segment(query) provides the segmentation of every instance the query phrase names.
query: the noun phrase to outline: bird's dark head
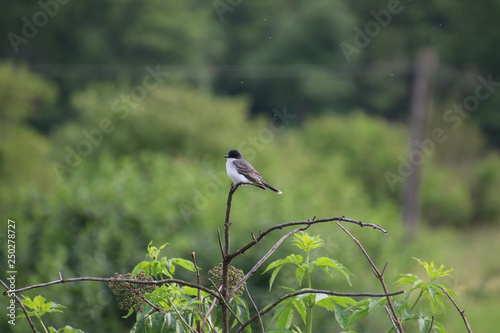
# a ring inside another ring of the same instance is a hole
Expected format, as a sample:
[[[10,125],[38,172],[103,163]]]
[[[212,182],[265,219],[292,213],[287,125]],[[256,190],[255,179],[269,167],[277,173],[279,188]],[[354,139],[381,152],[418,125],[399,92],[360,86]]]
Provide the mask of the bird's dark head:
[[[233,149],[234,150],[230,150],[228,154],[223,157],[227,158],[231,158],[238,159],[242,158],[242,157],[241,153],[237,150]]]

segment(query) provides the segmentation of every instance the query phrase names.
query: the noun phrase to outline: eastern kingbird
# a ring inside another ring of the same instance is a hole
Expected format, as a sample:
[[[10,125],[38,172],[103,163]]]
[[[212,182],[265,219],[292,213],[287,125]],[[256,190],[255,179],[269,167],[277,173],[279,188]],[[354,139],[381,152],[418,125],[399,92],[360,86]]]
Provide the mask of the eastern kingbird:
[[[255,168],[242,157],[241,153],[237,150],[230,150],[228,154],[223,157],[227,158],[226,167],[227,173],[235,185],[254,185],[263,189],[268,188],[277,193],[282,195],[282,192],[263,181],[262,177]]]

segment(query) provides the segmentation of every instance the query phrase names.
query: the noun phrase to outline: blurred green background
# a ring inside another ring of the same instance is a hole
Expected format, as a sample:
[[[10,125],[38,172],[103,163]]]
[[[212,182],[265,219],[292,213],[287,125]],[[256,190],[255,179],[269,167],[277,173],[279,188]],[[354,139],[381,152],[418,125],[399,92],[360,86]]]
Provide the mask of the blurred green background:
[[[500,241],[500,125],[499,0],[480,0],[471,5],[454,1],[227,1],[84,1],[43,0],[6,2],[0,14],[0,180],[1,242],[7,244],[7,219],[16,220],[17,287],[58,279],[61,271],[65,277],[123,275],[145,258],[147,244],[152,240],[156,246],[170,242],[162,254],[189,259],[193,250],[204,273],[220,262],[216,228],[222,228],[230,180],[226,177],[223,154],[237,147],[270,184],[285,192],[282,196],[252,187],[239,189],[233,202],[232,248],[250,241],[250,233],[283,222],[318,217],[343,216],[382,225],[390,234],[349,226],[381,267],[388,260],[386,278],[389,285],[403,273],[424,274],[413,257],[455,269],[448,281],[475,332],[490,332],[499,325],[494,314],[500,312]],[[431,47],[440,58],[423,136],[430,139],[434,129],[441,129],[447,138],[427,153],[422,171],[419,223],[410,238],[402,218],[405,175],[391,185],[386,174],[400,175],[401,162],[408,159],[410,106],[418,51]],[[68,308],[61,314],[50,315],[45,323],[59,328],[68,324],[88,332],[128,332],[134,320],[123,318],[105,284],[84,283],[58,285],[25,293],[30,297],[39,294]],[[341,291],[380,291],[380,287],[354,243],[335,225],[316,225],[308,232],[321,235],[327,244],[320,254],[338,259],[354,273],[352,288],[340,276],[333,282],[318,274],[315,285]],[[276,289],[268,295],[268,275],[255,275],[249,287],[261,308],[282,291]],[[233,263],[246,271],[281,235],[277,233]],[[390,325],[383,310],[354,327],[361,332],[385,332]],[[461,317],[451,306],[439,319],[450,332],[465,331]],[[332,331],[333,313],[317,311],[317,331]],[[14,327],[0,320],[1,332],[28,332],[30,326],[21,318]],[[289,242],[281,246],[271,261],[294,250]],[[294,286],[295,281],[284,274],[275,284]],[[7,246],[0,247],[1,263],[7,262]],[[4,312],[9,299],[1,297],[0,304]],[[194,281],[196,277],[179,272],[180,276]]]

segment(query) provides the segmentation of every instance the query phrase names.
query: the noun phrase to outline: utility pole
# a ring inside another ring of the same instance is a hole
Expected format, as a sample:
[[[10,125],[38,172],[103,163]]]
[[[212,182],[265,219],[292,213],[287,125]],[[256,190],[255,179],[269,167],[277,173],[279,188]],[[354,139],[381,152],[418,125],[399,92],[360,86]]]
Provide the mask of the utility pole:
[[[414,71],[414,80],[412,90],[410,109],[410,145],[409,162],[413,169],[407,180],[404,192],[403,207],[403,220],[407,235],[412,236],[416,231],[420,217],[420,207],[421,203],[420,196],[421,173],[425,156],[419,145],[424,140],[427,116],[431,107],[432,97],[434,91],[438,64],[438,55],[430,48],[420,49],[417,55],[417,59]],[[413,157],[418,156],[420,160],[416,161]]]

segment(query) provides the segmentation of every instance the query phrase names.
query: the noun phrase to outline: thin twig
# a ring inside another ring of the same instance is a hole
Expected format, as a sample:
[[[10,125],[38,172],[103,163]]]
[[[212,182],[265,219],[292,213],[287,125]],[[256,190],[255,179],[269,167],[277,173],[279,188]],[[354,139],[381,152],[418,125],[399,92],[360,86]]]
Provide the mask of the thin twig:
[[[225,229],[225,238],[224,251],[223,251],[226,256],[229,254],[230,245],[229,240],[229,228],[231,224],[230,220],[230,215],[232,202],[232,198],[235,192],[239,186],[239,184],[235,185],[234,186],[232,182],[229,192],[227,202],[226,213],[224,225]]]
[[[253,299],[249,291],[247,286],[245,284],[245,289],[249,298],[249,299],[257,312],[258,317],[262,332],[263,333],[265,333],[265,329],[263,323],[260,313],[259,309],[258,308],[253,300]]]
[[[431,322],[429,328],[428,333],[431,333],[433,327],[433,323],[435,318],[433,315],[431,318]]]
[[[197,282],[198,285],[201,285],[201,279],[199,269],[196,262],[195,252],[192,252],[191,256],[192,256],[194,266],[195,266]],[[198,307],[198,311],[200,314],[201,317],[201,292],[198,288],[197,293],[198,300],[199,302]],[[200,322],[197,323],[198,327],[198,331],[201,332]]]
[[[241,324],[242,324],[241,320],[238,318],[236,313],[231,309],[228,303],[228,302],[225,301],[224,298],[221,297],[222,300],[226,306],[229,311],[230,312],[231,312],[237,321]],[[209,279],[215,289],[216,287],[215,283],[211,280]],[[221,288],[219,287],[217,290],[220,292]]]
[[[446,294],[451,301],[462,317],[465,325],[469,333],[472,333],[472,331],[467,320],[465,316],[465,310],[461,310],[450,294],[447,292],[445,288],[441,287],[442,291]]]
[[[9,287],[4,281],[0,279],[0,283],[6,288],[7,292],[6,294],[4,291],[4,295],[6,295],[11,292],[13,292],[13,294],[20,306],[25,315],[30,326],[33,331],[33,332],[38,333],[35,326],[27,312],[27,311],[19,296],[16,293],[9,289]]]
[[[214,298],[212,303],[205,315],[205,317],[203,321],[202,327],[203,329],[205,325],[208,320],[208,318],[213,309],[214,308],[217,301],[218,300]],[[218,289],[214,282],[210,279],[209,280],[216,290],[220,293],[222,286],[222,284]]]
[[[8,292],[18,293],[37,288],[39,288],[57,284],[73,282],[89,281],[100,282],[106,282],[117,281],[121,283],[132,283],[154,285],[159,285],[173,283],[199,289],[219,299],[220,299],[220,296],[209,288],[193,283],[178,279],[168,279],[147,281],[143,280],[127,279],[118,279],[114,277],[109,278],[97,277],[77,277],[73,278],[66,278],[38,284],[28,286],[12,290],[8,290]],[[7,295],[7,292],[7,291],[2,294]]]
[[[224,225],[224,241],[222,269],[222,289],[221,293],[222,305],[221,303],[222,309],[221,319],[222,321],[222,329],[223,333],[229,333],[229,315],[228,310],[230,310],[228,305],[229,299],[228,295],[229,271],[230,264],[233,258],[229,256],[230,246],[230,232],[229,232],[231,223],[229,219],[231,210],[232,198],[234,193],[237,189],[239,185],[232,183],[228,195],[225,220]]]
[[[248,273],[244,276],[232,290],[229,294],[230,297],[251,277],[264,262],[268,259],[285,240],[300,231],[306,230],[310,226],[303,226],[298,228],[297,228],[283,236],[280,240],[278,240],[272,248],[258,261]]]
[[[337,225],[345,232],[349,235],[358,246],[361,250],[369,262],[376,277],[380,282],[382,286],[385,293],[388,294],[387,286],[386,286],[383,275],[377,268],[368,254],[361,244],[347,229],[343,227],[340,223],[336,222]],[[392,319],[396,324],[399,332],[402,333],[404,332],[401,321],[398,317],[392,302],[389,296],[387,297],[388,304],[392,314]],[[383,272],[384,272],[387,265],[386,262]]]
[[[225,256],[224,253],[224,249],[222,243],[220,230],[218,227],[217,230],[219,246],[221,253],[222,258],[226,257]]]
[[[188,324],[184,317],[181,315],[179,311],[170,299],[170,298],[167,297],[166,299],[170,304],[170,305],[174,310],[180,319],[184,324],[192,333],[196,333],[196,330]]]
[[[399,333],[399,331],[394,320],[388,307],[386,306],[388,305],[384,305],[384,307],[391,321],[393,327],[396,333]]]
[[[259,312],[259,314],[252,317],[241,326],[239,327],[237,332],[240,332],[248,325],[253,321],[260,316],[263,316],[269,312],[278,305],[285,300],[291,297],[294,297],[303,294],[324,294],[336,296],[353,297],[386,297],[398,295],[404,293],[404,291],[400,291],[389,293],[353,293],[337,292],[328,290],[312,289],[302,289],[302,290],[283,295],[263,310]]]
[[[334,217],[314,220],[300,221],[287,222],[276,225],[267,229],[267,230],[260,232],[257,238],[252,234],[252,241],[245,245],[235,252],[228,255],[232,258],[244,253],[249,249],[258,243],[268,234],[273,231],[282,229],[286,227],[296,226],[301,225],[305,225],[310,226],[314,224],[321,223],[326,223],[335,221],[342,222],[346,222],[356,224],[362,227],[369,227],[380,231],[387,234],[386,230],[375,224],[367,223],[343,217]]]

